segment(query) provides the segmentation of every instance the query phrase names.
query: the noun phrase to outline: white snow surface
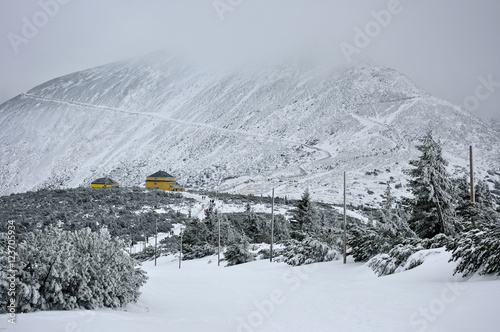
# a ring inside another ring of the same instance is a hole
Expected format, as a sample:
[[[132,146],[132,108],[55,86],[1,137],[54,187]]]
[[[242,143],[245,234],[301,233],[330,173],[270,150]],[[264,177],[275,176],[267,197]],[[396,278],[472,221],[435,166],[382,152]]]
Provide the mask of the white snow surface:
[[[475,276],[465,279],[458,275],[452,276],[455,263],[447,263],[451,255],[443,249],[434,249],[435,253],[427,255],[423,264],[411,270],[379,278],[365,264],[349,261],[345,265],[340,261],[320,263],[299,267],[291,267],[283,263],[270,263],[267,259],[231,267],[217,266],[217,256],[184,262],[179,270],[177,256],[160,257],[155,268],[154,262],[145,262],[142,267],[148,272],[149,280],[141,289],[142,293],[138,302],[116,310],[108,309],[41,312],[17,315],[17,325],[7,324],[7,315],[0,315],[0,331],[35,331],[39,332],[76,331],[106,332],[113,331],[127,332],[146,331],[214,331],[218,332],[231,331],[315,331],[382,331],[386,332],[423,331],[466,331],[497,332],[500,320],[498,310],[500,306],[500,281],[498,277],[486,276]]]

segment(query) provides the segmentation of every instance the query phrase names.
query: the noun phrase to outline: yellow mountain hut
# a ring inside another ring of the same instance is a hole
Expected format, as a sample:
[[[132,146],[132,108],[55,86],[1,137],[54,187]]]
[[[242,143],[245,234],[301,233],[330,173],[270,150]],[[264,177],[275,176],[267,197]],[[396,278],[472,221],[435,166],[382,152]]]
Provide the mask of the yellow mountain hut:
[[[146,188],[156,188],[169,191],[184,191],[184,188],[179,186],[176,182],[175,178],[171,175],[163,171],[160,171],[148,176],[146,180]]]
[[[104,177],[106,178],[100,178],[96,180],[91,183],[91,188],[113,187],[117,187],[118,185],[114,180]]]

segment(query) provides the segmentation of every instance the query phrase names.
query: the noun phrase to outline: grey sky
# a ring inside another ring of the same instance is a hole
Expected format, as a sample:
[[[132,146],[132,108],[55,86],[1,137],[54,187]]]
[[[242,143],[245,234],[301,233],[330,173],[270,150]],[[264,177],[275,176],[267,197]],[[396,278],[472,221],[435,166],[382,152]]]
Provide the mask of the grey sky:
[[[75,71],[144,54],[163,48],[178,51],[205,61],[225,61],[257,58],[278,60],[282,57],[304,53],[340,65],[347,64],[350,58],[397,69],[434,95],[460,105],[467,99],[469,110],[481,117],[500,117],[500,0],[369,0],[364,1],[336,0],[94,0],[0,0],[0,103],[47,80]],[[368,36],[359,36],[360,30]],[[28,28],[32,23],[36,30]]]

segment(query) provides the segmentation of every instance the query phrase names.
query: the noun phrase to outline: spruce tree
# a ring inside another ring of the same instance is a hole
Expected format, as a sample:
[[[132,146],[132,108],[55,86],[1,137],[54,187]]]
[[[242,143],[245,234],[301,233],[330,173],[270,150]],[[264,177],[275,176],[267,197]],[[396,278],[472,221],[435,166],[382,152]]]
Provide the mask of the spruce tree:
[[[493,207],[493,199],[491,193],[491,192],[487,183],[481,180],[479,180],[476,185],[475,188],[475,202],[477,202],[480,206],[486,209],[492,209]]]
[[[252,243],[256,243],[261,241],[262,240],[261,231],[258,218],[257,216],[249,204],[247,204],[245,208],[245,217],[244,221],[245,223],[243,227],[245,233],[249,238]]]
[[[455,213],[453,204],[452,187],[448,174],[446,170],[447,162],[442,155],[442,149],[440,143],[434,139],[430,131],[426,135],[419,139],[420,143],[415,147],[422,153],[418,159],[409,161],[414,168],[407,171],[411,178],[409,184],[414,196],[412,211],[412,216],[409,222],[410,226],[421,238],[431,238],[440,233],[451,235],[455,235],[457,226],[455,218]]]
[[[317,232],[319,228],[317,217],[312,203],[310,199],[309,189],[306,189],[296,207],[293,211],[292,224],[291,222],[292,237],[296,238],[300,240],[304,237],[305,234],[313,234]]]
[[[229,244],[224,254],[225,259],[228,263],[227,266],[230,266],[249,262],[255,259],[253,254],[250,251],[250,246],[248,242],[248,238],[243,231],[238,242],[234,242]]]
[[[456,215],[460,218],[464,225],[470,225],[472,220],[474,219],[477,213],[474,203],[471,202],[470,195],[469,175],[464,175],[463,177],[457,180],[455,186],[456,210]]]
[[[500,221],[500,217],[497,211],[495,211],[493,202],[493,198],[487,183],[479,179],[475,187],[475,203],[476,211],[478,222],[485,222],[494,223]]]

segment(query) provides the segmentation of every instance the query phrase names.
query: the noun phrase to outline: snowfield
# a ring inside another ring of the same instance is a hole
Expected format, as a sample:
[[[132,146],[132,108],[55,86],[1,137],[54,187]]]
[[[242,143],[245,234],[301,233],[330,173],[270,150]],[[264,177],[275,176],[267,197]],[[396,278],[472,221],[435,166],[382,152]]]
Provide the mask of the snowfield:
[[[451,254],[441,249],[433,249],[428,252],[425,263],[411,270],[379,278],[364,264],[350,261],[345,265],[338,261],[295,267],[263,260],[230,267],[217,266],[217,256],[182,262],[182,269],[178,268],[178,258],[174,256],[160,257],[155,268],[153,261],[142,264],[149,277],[138,303],[129,305],[121,310],[102,309],[90,311],[81,310],[42,312],[17,315],[17,325],[7,323],[7,315],[0,315],[0,331],[36,331],[40,332],[75,331],[107,332],[112,331],[245,331],[399,331],[498,331],[500,320],[498,313],[500,306],[500,277],[489,276],[465,278],[453,275],[454,263],[448,263]]]

